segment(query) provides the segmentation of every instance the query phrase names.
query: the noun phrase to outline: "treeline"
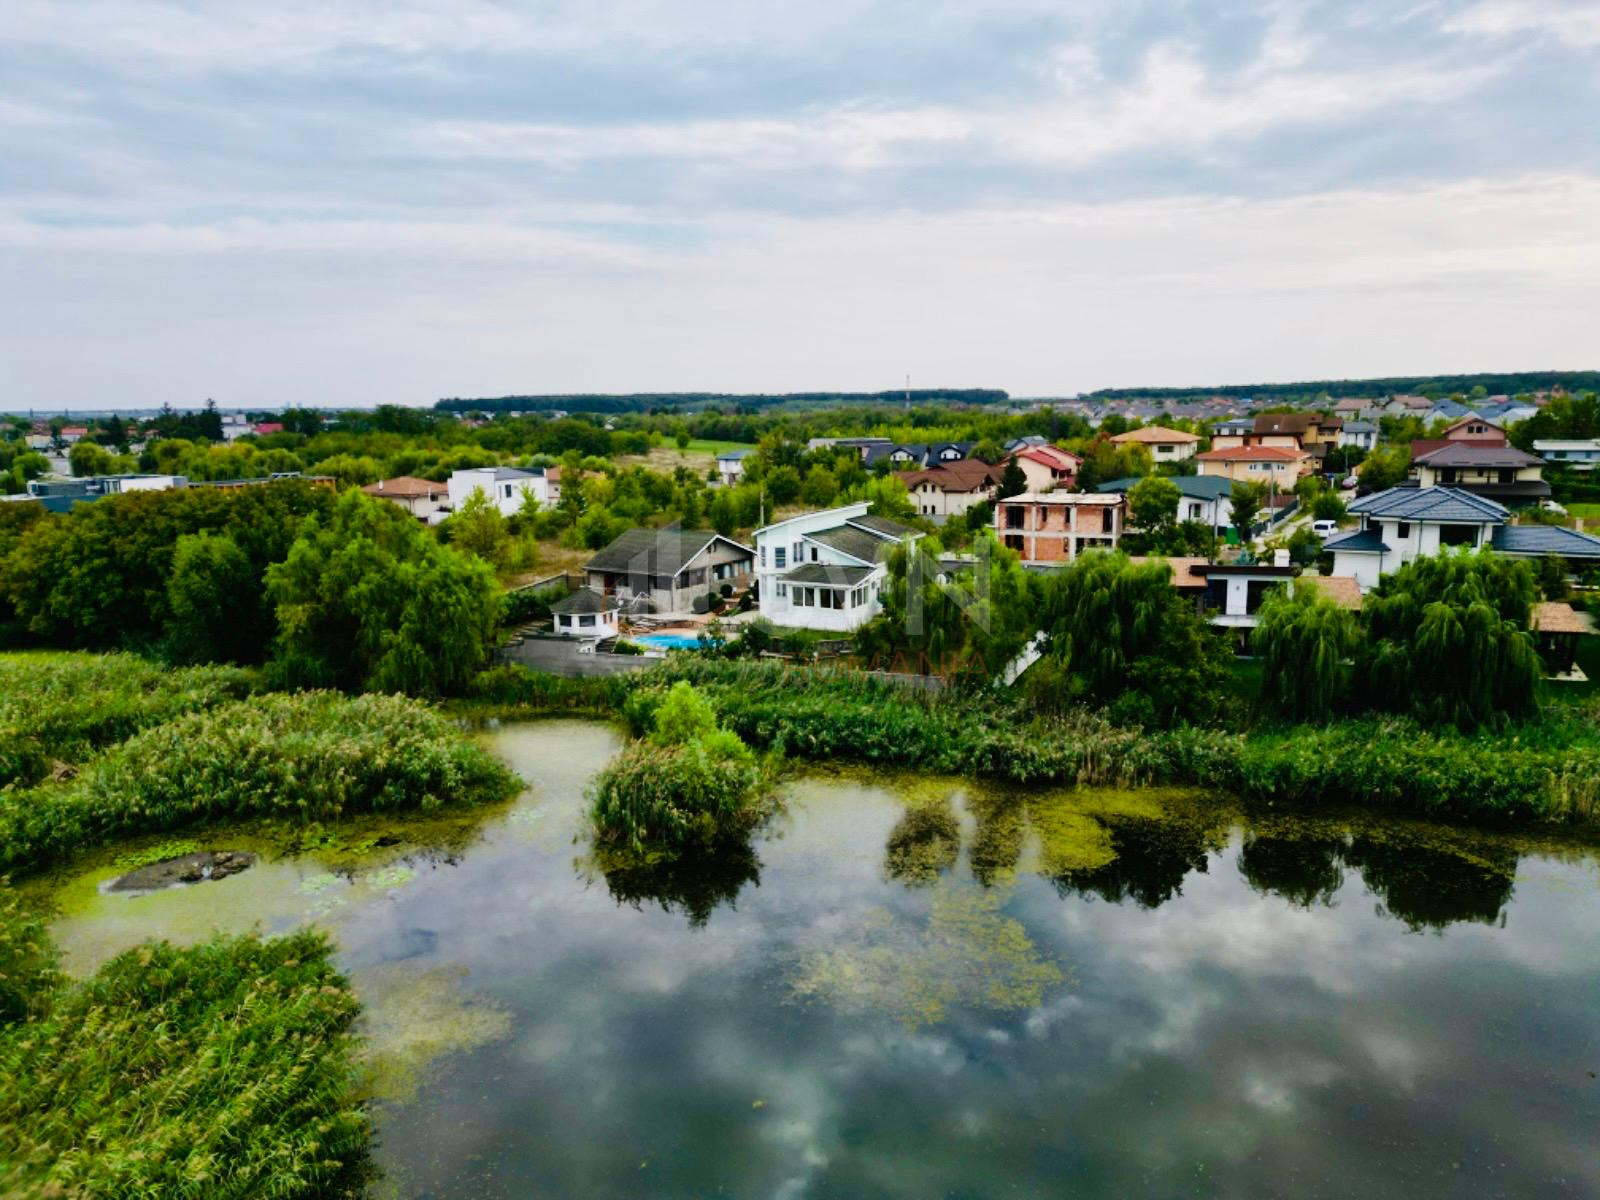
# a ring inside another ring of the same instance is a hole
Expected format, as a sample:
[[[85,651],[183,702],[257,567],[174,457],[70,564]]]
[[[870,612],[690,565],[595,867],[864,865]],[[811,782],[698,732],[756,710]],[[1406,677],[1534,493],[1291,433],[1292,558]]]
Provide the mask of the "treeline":
[[[1252,398],[1312,403],[1323,394],[1339,397],[1376,398],[1398,393],[1431,396],[1467,395],[1480,386],[1486,394],[1515,395],[1561,387],[1569,391],[1600,390],[1600,371],[1548,371],[1544,372],[1496,373],[1321,380],[1200,387],[1104,388],[1084,395],[1085,400],[1124,400],[1128,399],[1179,400],[1203,399],[1211,397]]]
[[[504,599],[488,561],[445,544],[399,508],[351,489],[339,495],[301,480],[283,480],[239,490],[183,489],[112,496],[56,516],[29,502],[0,505],[0,645],[139,650],[173,662],[261,664],[271,681],[284,685],[436,695],[459,691],[489,657]]]
[[[447,398],[436,401],[434,409],[445,412],[544,412],[557,411],[617,414],[714,407],[753,411],[788,405],[904,403],[909,395],[904,389],[876,392],[723,393],[700,392],[668,393],[521,395],[486,398]],[[1010,398],[1007,392],[998,389],[962,388],[954,389],[910,389],[909,398],[913,404],[932,403],[991,404],[1004,403]]]

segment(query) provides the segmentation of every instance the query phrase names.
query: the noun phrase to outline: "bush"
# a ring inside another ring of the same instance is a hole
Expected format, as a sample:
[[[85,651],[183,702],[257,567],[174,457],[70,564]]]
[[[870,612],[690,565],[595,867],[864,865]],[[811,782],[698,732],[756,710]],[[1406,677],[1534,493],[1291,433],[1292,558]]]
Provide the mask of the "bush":
[[[350,699],[329,692],[268,695],[185,716],[140,734],[103,755],[74,783],[0,795],[0,869],[35,869],[115,838],[232,820],[271,819],[300,824],[334,820],[347,813],[434,808],[449,802],[475,803],[505,799],[517,791],[516,779],[484,750],[469,741],[450,722],[427,706],[397,697],[367,696]]]
[[[186,951],[160,942],[131,950],[108,963],[88,982],[58,991],[50,1012],[0,1029],[0,1145],[5,1145],[4,1194],[17,1197],[113,1197],[204,1196],[211,1200],[269,1196],[297,1200],[336,1195],[341,1183],[355,1189],[370,1131],[355,1089],[355,1046],[350,1029],[359,1009],[346,980],[329,964],[331,946],[321,934],[303,931],[279,938],[222,938]]]
[[[8,1024],[42,1014],[47,1008],[51,994],[61,980],[56,968],[56,954],[47,934],[44,919],[23,907],[18,897],[5,880],[0,879],[0,1031]]]

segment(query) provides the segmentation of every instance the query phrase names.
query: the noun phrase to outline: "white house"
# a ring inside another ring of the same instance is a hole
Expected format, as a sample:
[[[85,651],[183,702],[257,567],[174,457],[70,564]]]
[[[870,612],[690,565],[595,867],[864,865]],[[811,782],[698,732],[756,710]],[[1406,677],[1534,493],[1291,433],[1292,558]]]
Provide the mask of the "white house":
[[[605,596],[589,588],[581,588],[551,605],[555,633],[561,636],[588,638],[609,638],[619,636],[619,616],[621,603],[615,595]]]
[[[441,523],[450,513],[448,488],[446,484],[410,476],[401,476],[367,485],[362,490],[368,494],[395,504],[423,523],[431,525]]]
[[[1343,447],[1351,447],[1369,450],[1375,448],[1380,429],[1376,423],[1360,420],[1350,420],[1345,423],[1338,433],[1338,446]]]
[[[1600,438],[1590,439],[1536,439],[1533,444],[1535,452],[1549,463],[1570,466],[1574,472],[1585,473],[1593,471],[1600,462]]]
[[[862,502],[791,518],[755,531],[760,613],[778,625],[850,633],[876,615],[881,606],[879,598],[887,573],[887,554],[907,535],[917,537],[918,532],[893,521],[869,515],[869,503]]]
[[[458,512],[474,491],[484,491],[503,515],[510,516],[520,512],[525,502],[530,499],[541,505],[549,505],[559,500],[559,487],[548,478],[544,468],[519,469],[502,467],[488,467],[459,470],[452,473],[447,488],[451,509]]]
[[[1334,554],[1333,574],[1355,576],[1364,592],[1376,587],[1382,575],[1392,573],[1406,563],[1456,548],[1492,547],[1495,552],[1509,557],[1535,560],[1556,555],[1571,564],[1600,564],[1600,538],[1563,527],[1509,524],[1510,510],[1495,501],[1458,488],[1399,486],[1358,499],[1349,505],[1349,512],[1362,516],[1362,528],[1327,539],[1323,547]]]
[[[738,484],[743,477],[744,461],[753,451],[747,448],[724,451],[716,456],[716,465],[719,483],[724,486],[732,486]]]

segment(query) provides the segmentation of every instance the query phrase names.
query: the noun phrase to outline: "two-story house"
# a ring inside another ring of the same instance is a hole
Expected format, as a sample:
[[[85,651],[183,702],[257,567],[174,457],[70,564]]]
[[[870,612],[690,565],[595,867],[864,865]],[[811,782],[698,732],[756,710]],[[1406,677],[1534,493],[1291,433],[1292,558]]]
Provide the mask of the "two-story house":
[[[901,477],[919,514],[941,525],[951,516],[963,515],[971,508],[992,497],[1002,469],[976,459],[961,459],[919,471],[906,473]]]
[[[719,592],[725,584],[735,591],[749,584],[754,555],[750,548],[711,531],[667,528],[628,530],[589,560],[584,567],[587,588],[601,595],[616,597],[634,611],[651,608],[658,612],[691,612],[695,599]]]
[[[446,485],[451,509],[459,512],[474,490],[484,492],[504,516],[510,516],[520,512],[527,501],[531,500],[545,507],[560,501],[559,483],[543,468],[520,469],[504,467],[485,467],[454,471]]]
[[[716,466],[719,483],[723,486],[734,486],[742,480],[744,472],[744,460],[755,451],[751,448],[739,448],[721,452],[716,457]]]
[[[1323,547],[1334,554],[1333,574],[1354,576],[1364,591],[1376,587],[1381,576],[1417,559],[1457,548],[1475,549],[1487,546],[1511,558],[1535,559],[1556,555],[1571,565],[1600,564],[1600,538],[1563,527],[1510,524],[1510,510],[1494,500],[1456,487],[1398,486],[1350,502],[1349,512],[1362,518],[1361,528],[1329,538]]]
[[[920,537],[919,532],[894,521],[870,515],[870,504],[862,502],[793,517],[755,531],[755,554],[760,614],[778,625],[849,633],[873,618],[881,608],[880,595],[887,576],[887,557],[904,539]]]
[[[1138,444],[1147,447],[1155,464],[1181,462],[1193,457],[1197,452],[1200,439],[1193,434],[1160,426],[1146,426],[1111,437],[1111,442],[1120,445]]]
[[[1311,456],[1302,450],[1285,447],[1251,445],[1233,448],[1214,449],[1196,456],[1198,473],[1202,476],[1220,476],[1239,482],[1258,482],[1275,486],[1280,490],[1292,490],[1301,476],[1312,471]]]
[[[1362,420],[1350,420],[1345,422],[1338,435],[1338,446],[1356,448],[1370,451],[1375,448],[1379,434],[1379,427],[1376,423]]]
[[[1542,439],[1533,441],[1534,450],[1550,464],[1568,466],[1576,473],[1590,473],[1600,462],[1600,438],[1588,439]]]
[[[1410,469],[1410,478],[1414,485],[1423,488],[1439,486],[1455,487],[1512,505],[1529,503],[1550,496],[1552,487],[1541,477],[1545,460],[1510,446],[1485,445],[1464,441],[1448,441],[1443,446],[1414,457]]]
[[[1083,461],[1080,457],[1051,445],[1026,445],[1007,456],[1016,462],[1027,481],[1027,487],[1029,492],[1046,492],[1054,489],[1067,490],[1074,486]]]
[[[1231,498],[1232,480],[1226,477],[1194,475],[1190,476],[1180,475],[1171,477],[1168,481],[1179,488],[1180,498],[1176,518],[1178,522],[1193,522],[1205,525],[1222,535],[1231,527]],[[1142,481],[1139,477],[1130,477],[1101,484],[1100,491],[1125,495]]]
[[[996,504],[994,529],[1002,543],[1019,554],[1025,563],[1069,563],[1086,549],[1115,549],[1121,538],[1125,522],[1126,497],[1112,493],[1071,493],[1061,491],[1045,493],[1029,492],[1004,499]]]

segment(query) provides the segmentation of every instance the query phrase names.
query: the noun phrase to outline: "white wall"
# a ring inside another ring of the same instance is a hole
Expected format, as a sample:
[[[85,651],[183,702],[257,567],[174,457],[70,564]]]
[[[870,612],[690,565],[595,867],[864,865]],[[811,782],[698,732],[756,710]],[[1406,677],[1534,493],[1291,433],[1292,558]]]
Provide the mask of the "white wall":
[[[604,638],[618,636],[618,617],[616,612],[593,614],[554,614],[555,632],[562,636],[585,638],[594,637]],[[581,623],[587,618],[591,619],[591,624],[587,625]]]
[[[1378,555],[1371,553],[1360,553],[1335,550],[1332,574],[1338,576],[1353,576],[1363,591],[1370,590],[1378,585],[1380,575]]]
[[[526,496],[542,504],[550,503],[549,484],[543,476],[530,476],[496,481],[494,468],[479,468],[455,471],[450,477],[447,487],[452,509],[459,512],[473,491],[481,490],[486,492],[502,514],[508,516],[514,515],[522,509]]]

